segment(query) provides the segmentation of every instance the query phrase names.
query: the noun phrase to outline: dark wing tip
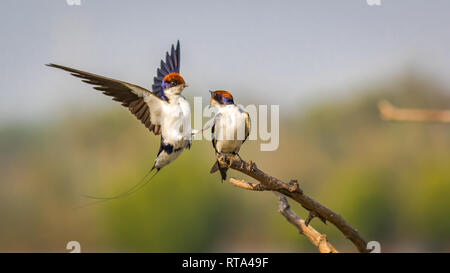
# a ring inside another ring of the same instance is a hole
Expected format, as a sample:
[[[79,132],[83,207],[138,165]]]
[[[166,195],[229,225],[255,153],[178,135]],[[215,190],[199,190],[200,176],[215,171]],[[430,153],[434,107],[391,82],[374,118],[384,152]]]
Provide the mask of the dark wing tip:
[[[177,61],[177,71],[179,74],[180,70],[180,42],[178,39],[177,43],[176,52],[176,57],[175,57]]]
[[[71,69],[70,68],[60,65],[52,63],[48,63],[47,65],[46,63],[46,66],[53,67],[53,68],[57,68],[69,71],[71,71],[67,69]]]
[[[217,160],[213,165],[211,169],[210,170],[210,174],[217,172],[219,170],[219,166]]]

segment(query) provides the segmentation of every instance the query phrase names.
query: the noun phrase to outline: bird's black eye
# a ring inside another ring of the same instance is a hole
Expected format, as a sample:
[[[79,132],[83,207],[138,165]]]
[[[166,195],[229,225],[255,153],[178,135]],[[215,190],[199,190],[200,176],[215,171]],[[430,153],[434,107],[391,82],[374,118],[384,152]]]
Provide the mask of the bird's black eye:
[[[171,84],[172,87],[176,86],[179,84],[175,81],[172,81]]]

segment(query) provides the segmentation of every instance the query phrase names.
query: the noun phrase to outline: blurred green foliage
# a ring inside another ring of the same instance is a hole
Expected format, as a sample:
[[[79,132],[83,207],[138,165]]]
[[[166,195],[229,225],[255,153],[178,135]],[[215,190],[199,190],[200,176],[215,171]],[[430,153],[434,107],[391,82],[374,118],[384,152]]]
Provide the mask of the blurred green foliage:
[[[219,175],[210,175],[209,170],[215,159],[210,141],[195,141],[191,150],[185,153],[171,165],[160,172],[143,190],[122,199],[78,208],[91,202],[82,195],[112,196],[129,189],[150,169],[159,146],[159,138],[152,135],[124,109],[117,107],[114,111],[71,114],[54,121],[43,124],[23,124],[0,127],[0,251],[41,251],[64,252],[66,242],[73,240],[80,241],[83,251],[156,252],[247,251],[316,251],[314,247],[278,214],[276,198],[271,194],[245,191],[220,182]],[[450,93],[423,79],[409,76],[400,79],[386,86],[354,91],[350,97],[327,101],[309,107],[296,115],[281,119],[280,148],[273,152],[260,152],[258,140],[246,144],[241,153],[242,158],[255,160],[260,168],[281,179],[298,178],[302,189],[309,195],[341,215],[368,240],[379,240],[383,251],[450,251],[450,126],[445,124],[396,123],[381,121],[376,106],[379,99],[387,99],[399,107],[450,108]],[[354,247],[331,225],[315,220],[311,224],[326,234],[338,250],[355,251]],[[307,212],[291,201],[292,209],[305,218]],[[230,171],[230,175],[243,177],[237,173]]]

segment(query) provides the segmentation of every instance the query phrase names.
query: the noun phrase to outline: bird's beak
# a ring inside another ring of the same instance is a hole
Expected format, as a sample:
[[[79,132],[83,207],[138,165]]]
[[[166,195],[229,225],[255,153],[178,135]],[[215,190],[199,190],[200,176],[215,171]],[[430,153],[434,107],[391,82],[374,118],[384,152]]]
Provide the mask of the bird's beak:
[[[184,88],[188,87],[189,85],[185,83],[184,86]]]
[[[211,90],[207,90],[210,92],[211,96],[212,96],[214,92]]]

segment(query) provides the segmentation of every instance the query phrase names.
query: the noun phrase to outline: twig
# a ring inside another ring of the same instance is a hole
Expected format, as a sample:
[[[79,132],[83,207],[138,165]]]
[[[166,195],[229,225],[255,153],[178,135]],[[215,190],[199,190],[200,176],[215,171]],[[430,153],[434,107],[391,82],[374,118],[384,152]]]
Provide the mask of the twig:
[[[265,189],[278,192],[287,196],[299,203],[306,209],[312,213],[310,218],[317,217],[324,221],[329,221],[334,225],[355,245],[359,252],[369,252],[366,248],[366,242],[359,234],[357,230],[348,225],[344,219],[340,216],[313,199],[309,197],[300,189],[297,180],[292,180],[288,183],[282,181],[265,173],[257,168],[256,164],[250,161],[249,163],[246,162],[237,157],[221,154],[218,159],[219,163],[230,168],[243,173],[259,181],[264,188]]]
[[[250,183],[246,181],[234,178],[230,178],[229,180],[232,185],[245,189],[249,190],[258,191],[263,191],[267,190],[262,184],[258,183]]]
[[[325,234],[321,234],[310,225],[307,225],[304,220],[297,216],[291,209],[286,197],[280,193],[276,193],[279,198],[279,210],[282,215],[292,224],[298,229],[300,233],[304,235],[318,248],[321,253],[339,253],[328,241]]]
[[[450,123],[450,110],[435,110],[413,109],[403,109],[393,106],[389,101],[383,100],[378,103],[378,107],[381,115],[381,118],[385,120],[400,121],[425,122],[435,122]]]
[[[328,242],[325,234],[321,234],[311,226],[306,224],[305,221],[295,214],[291,209],[286,197],[282,194],[277,192],[273,192],[278,196],[279,200],[279,212],[293,225],[299,230],[299,233],[304,235],[318,248],[321,253],[338,253],[338,251]],[[267,190],[262,184],[258,183],[251,183],[241,179],[231,178],[229,180],[232,185],[248,190],[257,191],[263,191]]]

